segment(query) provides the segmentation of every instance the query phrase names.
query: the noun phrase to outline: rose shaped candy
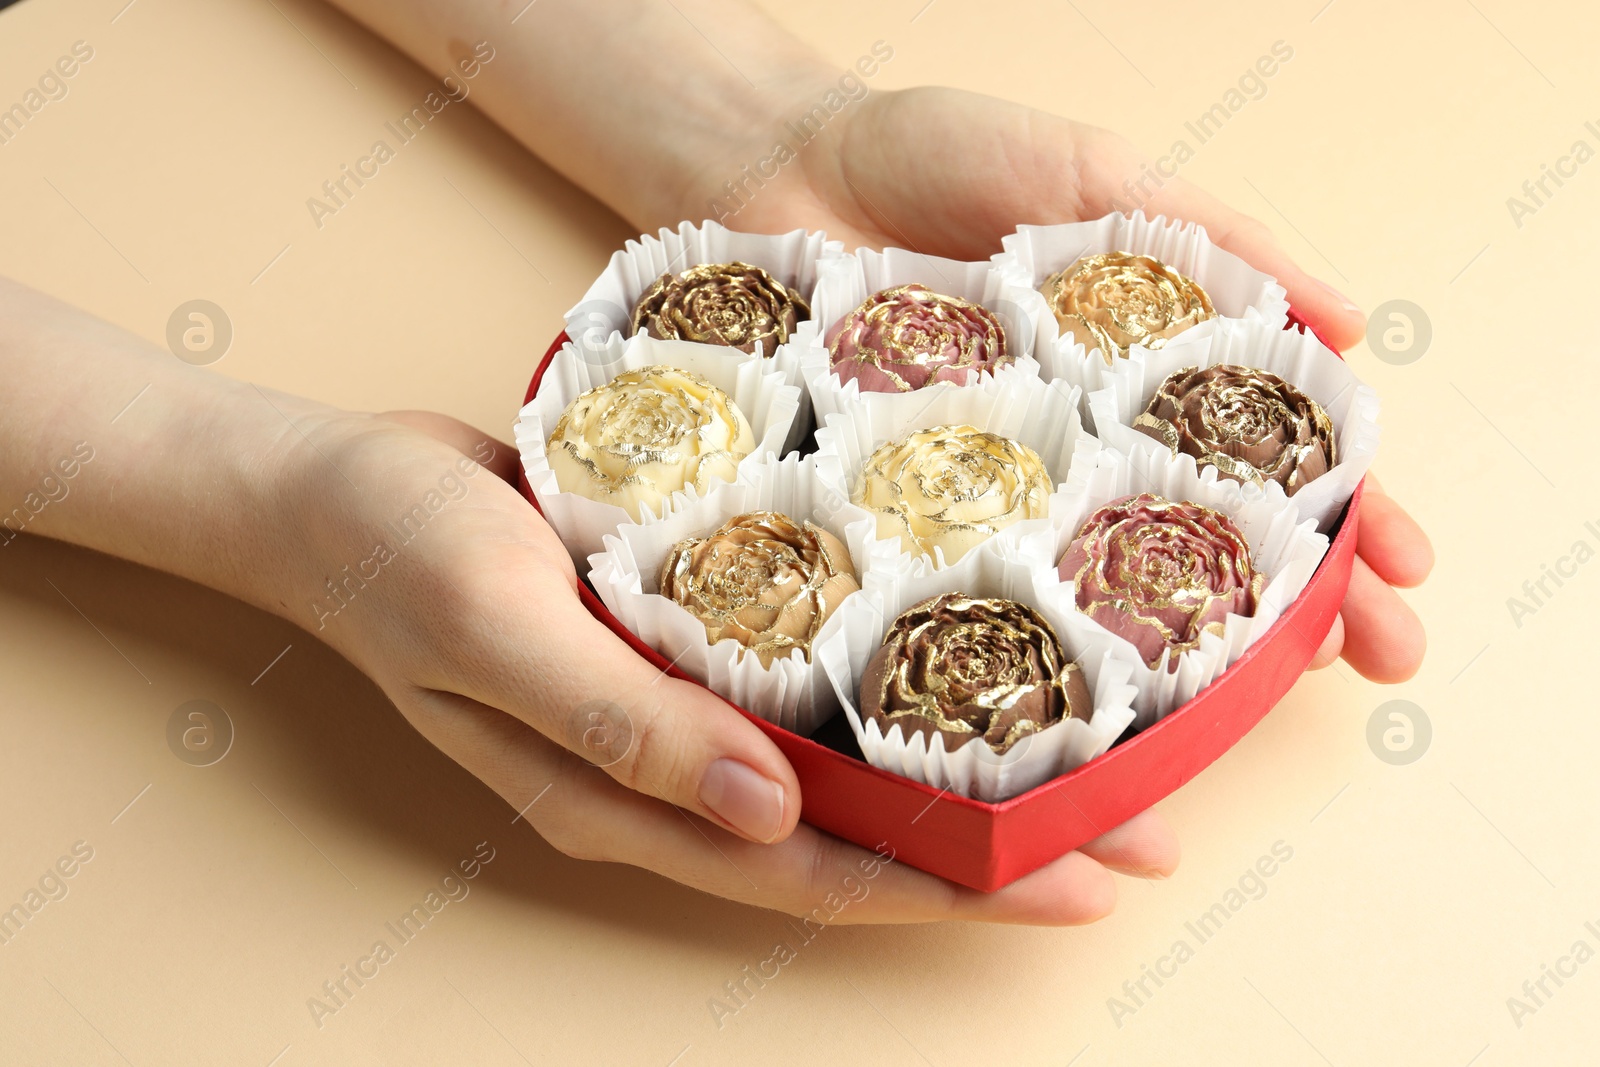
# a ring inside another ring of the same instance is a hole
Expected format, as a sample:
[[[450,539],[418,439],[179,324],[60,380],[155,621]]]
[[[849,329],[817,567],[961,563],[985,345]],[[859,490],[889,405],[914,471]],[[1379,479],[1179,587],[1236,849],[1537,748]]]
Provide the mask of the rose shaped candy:
[[[547,458],[560,490],[622,507],[637,522],[644,507],[657,511],[664,498],[691,485],[702,492],[715,482],[733,479],[739,462],[756,444],[749,423],[728,395],[701,376],[672,366],[656,365],[621,374],[608,383],[581,394],[566,408],[547,441]]]
[[[1119,251],[1085,257],[1047,278],[1040,288],[1064,333],[1069,331],[1090,348],[1099,348],[1108,365],[1116,357],[1126,357],[1130,346],[1137,343],[1148,349],[1162,348],[1170,337],[1217,315],[1208,296],[1196,283],[1154,258]]]
[[[1174,650],[1167,669],[1177,670],[1177,653],[1199,646],[1202,632],[1222,633],[1228,614],[1254,615],[1266,579],[1252,568],[1248,544],[1234,523],[1224,514],[1192,502],[1175,502],[1147,493],[1113,502],[1095,511],[1082,526],[1059,564],[1059,578],[1076,586],[1076,607],[1108,630],[1131,641],[1149,666],[1157,667],[1166,648]]]
[[[1008,353],[1006,335],[998,318],[984,306],[961,299],[936,293],[917,283],[876,292],[828,330],[826,337],[831,363],[841,382],[856,381],[862,392],[910,392],[941,381],[966,382],[968,369],[991,372],[1014,361]]]
[[[665,274],[647,289],[633,310],[633,331],[644,331],[656,338],[724,345],[752,354],[760,343],[765,356],[772,357],[778,345],[787,341],[798,323],[810,317],[809,304],[796,292],[776,280],[763,268],[736,261],[724,264],[706,264],[693,267],[676,276]]]
[[[810,522],[798,523],[784,514],[768,511],[743,514],[730,519],[709,537],[678,541],[664,560],[659,579],[660,594],[678,602],[705,625],[709,642],[731,637],[755,653],[764,665],[798,647],[809,660],[810,646],[823,624],[846,596],[860,588],[847,549],[833,534]]]
[[[946,752],[952,752],[979,736],[997,753],[1005,753],[1020,739],[1072,716],[1088,721],[1094,709],[1081,669],[1067,657],[1050,625],[1029,606],[1005,599],[975,599],[957,591],[919,602],[894,620],[864,674],[860,698],[861,714],[877,721],[885,734],[898,722],[907,741],[915,733],[944,736]]]
[[[935,546],[942,548],[946,565],[955,562],[993,534],[1021,520],[1045,516],[1053,483],[1038,453],[1022,444],[966,424],[923,429],[878,448],[866,462],[853,492],[853,502],[877,512],[880,537],[898,536],[905,551],[934,559]]]
[[[1167,377],[1144,412],[1135,418],[1134,428],[1166,445],[1175,456],[1181,453],[1195,457],[1197,464],[1214,466],[1222,477],[1258,485],[1268,479],[1278,482],[1290,496],[1337,463],[1333,421],[1316,402],[1278,376],[1265,371],[1230,365],[1218,365],[1203,369],[1187,368]]]

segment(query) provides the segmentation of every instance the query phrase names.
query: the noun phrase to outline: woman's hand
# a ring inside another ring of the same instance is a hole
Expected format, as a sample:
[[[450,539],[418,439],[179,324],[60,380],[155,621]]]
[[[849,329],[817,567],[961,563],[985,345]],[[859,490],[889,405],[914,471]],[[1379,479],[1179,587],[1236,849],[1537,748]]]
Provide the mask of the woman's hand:
[[[1058,924],[1092,921],[1111,910],[1115,893],[1107,868],[1161,876],[1176,866],[1177,845],[1154,815],[1139,818],[997,894],[970,891],[797,824],[801,799],[793,771],[760,729],[709,691],[661,674],[585,611],[568,554],[542,518],[509,483],[519,463],[513,449],[449,418],[421,413],[353,414],[194,368],[138,337],[0,278],[0,361],[10,393],[0,425],[0,497],[21,501],[64,456],[93,457],[72,485],[72,506],[43,509],[27,531],[109,552],[222,590],[305,627],[367,673],[426,737],[497,791],[554,846],[573,856],[631,863],[717,895],[798,914],[809,913],[837,891],[853,897],[834,922],[900,922],[955,918]]]
[[[498,791],[546,838],[570,855],[632,863],[724,897],[806,914],[865,864],[881,863],[872,890],[834,921],[884,922],[963,918],[1002,922],[1081,923],[1104,916],[1115,898],[1108,869],[1162,877],[1177,865],[1178,844],[1162,819],[1149,812],[994,894],[972,892],[797,824],[801,797],[791,768],[758,728],[703,688],[662,676],[582,608],[570,559],[542,518],[505,482],[517,461],[509,448],[439,415],[356,416],[211,376],[45,297],[0,282],[0,356],[7,369],[13,418],[0,421],[0,488],[26,492],[25,474],[53,462],[88,426],[107,439],[75,509],[50,509],[29,530],[109,551],[226,590],[305,625],[370,674],[425,736]],[[828,77],[812,55],[752,8],[725,0],[539,5],[513,34],[504,5],[484,0],[441,7],[430,0],[338,0],[432,70],[458,69],[460,42],[495,42],[492,71],[475,80],[472,100],[541,157],[645,229],[698,217],[746,161],[765,156],[790,107],[808,111]],[[987,257],[1017,221],[1055,222],[1104,215],[1143,161],[1116,137],[1037,112],[962,92],[929,89],[871,95],[844,113],[728,223],[755,232],[820,227],[849,244],[894,244],[961,259]],[[1359,531],[1362,559],[1329,645],[1370,677],[1398,681],[1417,668],[1422,629],[1389,585],[1420,581],[1432,559],[1425,537],[1388,499],[1369,492]],[[1172,180],[1142,206],[1204,224],[1220,242],[1283,281],[1297,310],[1331,342],[1344,348],[1361,336],[1360,312],[1297,270],[1260,226]],[[762,74],[760,88],[717,56],[701,26],[713,26],[722,48]],[[658,57],[705,54],[697,79]],[[85,371],[66,392],[55,369],[68,360]],[[569,42],[606,40],[606,63]],[[143,396],[111,433],[103,420]]]
[[[725,226],[775,234],[799,227],[825,230],[848,247],[894,245],[937,256],[969,260],[988,259],[1017,224],[1088,220],[1138,204],[1145,212],[1200,223],[1217,243],[1280,281],[1299,317],[1341,352],[1358,342],[1366,331],[1363,314],[1345,297],[1300,269],[1278,245],[1267,228],[1178,178],[1165,179],[1125,140],[1114,134],[1011,103],[955,89],[922,88],[871,94],[846,108],[771,181],[734,200],[726,195],[725,180],[738,176],[741,162],[771,154],[770,135],[758,135],[705,164],[682,188],[681,218],[705,217],[709,200],[736,210],[720,215]],[[1420,585],[1433,565],[1433,550],[1421,527],[1369,476],[1360,518],[1357,560],[1345,603],[1312,666],[1326,666],[1342,655],[1359,673],[1377,682],[1401,682],[1411,677],[1421,665],[1426,642],[1421,623],[1393,588]],[[801,114],[822,96],[821,86],[797,96],[793,110]]]
[[[375,680],[421,733],[496,791],[556,848],[575,857],[630,863],[726,898],[798,914],[809,913],[848,876],[875,865],[870,893],[842,912],[835,922],[907,922],[954,918],[1050,924],[1091,922],[1112,910],[1116,892],[1106,868],[1142,875],[1165,876],[1177,863],[1177,842],[1156,815],[1145,815],[995,894],[979,894],[798,824],[801,796],[793,772],[777,748],[751,722],[704,688],[659,673],[589,614],[577,598],[574,568],[554,532],[510,485],[518,462],[513,449],[443,415],[409,412],[377,417],[343,415],[303,425],[315,450],[304,452],[286,496],[305,566],[286,582],[277,582],[283,612],[332,644]]]

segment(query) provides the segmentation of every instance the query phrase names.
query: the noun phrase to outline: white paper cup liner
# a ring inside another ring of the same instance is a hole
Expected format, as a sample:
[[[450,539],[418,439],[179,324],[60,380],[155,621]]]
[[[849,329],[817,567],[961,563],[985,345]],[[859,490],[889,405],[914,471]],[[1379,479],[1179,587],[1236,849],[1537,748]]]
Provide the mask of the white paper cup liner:
[[[767,721],[801,735],[808,735],[839,710],[836,694],[816,663],[797,648],[766,666],[732,637],[710,644],[703,623],[675,601],[659,594],[659,569],[675,544],[686,538],[707,536],[733,517],[753,511],[778,511],[798,521],[812,521],[840,538],[850,552],[859,579],[864,577],[872,551],[886,557],[888,550],[870,537],[870,523],[859,521],[846,525],[838,507],[840,501],[819,483],[811,459],[769,457],[747,466],[735,482],[725,483],[700,498],[686,499],[658,519],[652,516],[635,525],[625,525],[604,538],[604,550],[589,557],[589,578],[604,604],[632,632],[709,689]],[[839,627],[839,614],[861,592],[848,595],[820,629],[818,643]]]
[[[664,274],[678,274],[696,265],[742,261],[764,269],[778,280],[809,300],[817,282],[818,264],[825,256],[838,256],[844,251],[841,242],[827,240],[825,233],[798,229],[781,235],[750,234],[731,230],[709,219],[698,225],[685,221],[675,230],[662,228],[657,236],[643,235],[613,254],[607,266],[578,303],[565,314],[566,331],[582,356],[619,334],[625,337],[632,333],[632,313],[642,294]],[[759,352],[748,359],[770,358],[772,367],[783,373],[787,384],[802,385],[798,351],[792,339],[774,352]],[[809,427],[809,398],[803,395],[794,439],[785,443],[794,448]]]
[[[1243,491],[1237,483],[1217,480],[1215,468],[1197,469],[1192,456],[1172,457],[1164,451],[1143,451],[1131,457],[1109,448],[1081,446],[1045,529],[1033,531],[1014,544],[1000,547],[1005,554],[1032,566],[1039,600],[1066,617],[1065,628],[1089,656],[1113,651],[1135,665],[1131,678],[1138,691],[1133,703],[1141,730],[1193,698],[1266,633],[1304,588],[1328,549],[1328,541],[1288,498]],[[1222,634],[1202,633],[1200,646],[1180,653],[1176,671],[1168,671],[1169,649],[1155,669],[1146,665],[1133,644],[1076,609],[1076,586],[1060,581],[1057,566],[1085,521],[1101,506],[1138,493],[1151,493],[1176,501],[1189,501],[1221,512],[1233,520],[1248,543],[1254,568],[1268,577],[1254,616],[1228,615]]]
[[[1034,350],[1047,378],[1063,378],[1082,387],[1087,394],[1103,387],[1107,364],[1092,340],[1063,332],[1038,287],[1049,276],[1084,256],[1115,251],[1154,257],[1197,282],[1207,293],[1220,317],[1257,321],[1280,328],[1286,324],[1289,310],[1285,291],[1272,277],[1249,266],[1244,260],[1214,245],[1198,224],[1114,213],[1093,221],[1043,226],[1024,225],[1001,241],[1005,252],[995,258],[996,265],[1024,291],[1015,301],[1025,307],[1038,330]],[[1194,344],[1211,332],[1217,319],[1194,327],[1170,339],[1162,350]]]
[[[607,266],[578,303],[564,314],[566,330],[571,341],[581,346],[603,344],[615,334],[631,335],[633,310],[644,291],[664,274],[678,274],[696,265],[741,261],[760,267],[808,299],[816,284],[818,262],[827,254],[840,254],[843,246],[827,240],[825,233],[796,230],[780,235],[749,234],[731,230],[709,219],[699,225],[683,221],[676,230],[662,228],[657,236],[643,235],[613,254]]]
[[[586,570],[586,557],[603,549],[603,536],[632,521],[623,507],[561,491],[546,454],[547,436],[567,407],[580,394],[605,383],[622,373],[661,363],[699,374],[728,393],[750,424],[756,445],[738,469],[781,451],[798,415],[801,391],[775,370],[735,349],[680,341],[663,341],[640,334],[626,340],[617,333],[581,355],[570,341],[555,354],[533,399],[520,410],[513,432],[528,482],[545,517],[565,544],[580,574]],[[660,510],[699,494],[691,487],[671,494]]]
[[[934,559],[904,551],[894,532],[877,533],[877,514],[850,500],[865,463],[879,447],[916,431],[939,426],[967,424],[1022,443],[1039,454],[1056,489],[1066,479],[1078,447],[1098,448],[1098,442],[1082,430],[1078,390],[1065,382],[1044,382],[1035,378],[1016,389],[990,391],[961,388],[919,390],[923,402],[915,409],[854,407],[832,414],[817,432],[816,470],[824,487],[846,500],[842,508],[851,521],[867,518],[873,522],[875,537],[894,545],[901,565],[920,573],[945,566],[943,549],[936,547]],[[1014,541],[1032,530],[1042,529],[1046,518],[1024,520],[997,532],[990,540]],[[1055,507],[1056,494],[1052,493],[1050,507]]]
[[[1163,444],[1132,428],[1133,420],[1144,411],[1167,376],[1186,368],[1231,364],[1272,372],[1317,401],[1331,418],[1336,430],[1337,463],[1326,473],[1305,486],[1291,498],[1302,517],[1314,519],[1320,531],[1328,532],[1371,465],[1380,439],[1377,392],[1360,381],[1348,364],[1320,342],[1310,331],[1276,329],[1264,322],[1223,320],[1200,344],[1152,351],[1138,349],[1107,370],[1104,387],[1090,396],[1089,403],[1101,441],[1129,455],[1151,450],[1170,454]],[[1281,486],[1269,480],[1261,490],[1270,496],[1286,497]]]
[[[808,390],[818,426],[830,415],[845,410],[865,409],[880,418],[919,408],[928,393],[966,388],[994,394],[1026,388],[1026,382],[1040,378],[1040,366],[1032,355],[1038,328],[1027,309],[1028,302],[1019,303],[1005,274],[989,262],[962,262],[896,248],[879,252],[864,248],[853,254],[830,254],[819,266],[817,285],[812,298],[813,319],[797,329],[793,343],[798,355],[800,377]],[[993,374],[969,369],[965,383],[943,382],[909,393],[864,392],[854,380],[845,382],[833,371],[825,339],[827,330],[878,290],[917,282],[939,293],[978,303],[997,315],[1006,333],[1008,349],[1017,359]]]
[[[1086,650],[1066,632],[1059,608],[1038,600],[1032,568],[986,547],[970,553],[952,567],[924,574],[904,573],[896,582],[875,582],[843,607],[835,618],[839,625],[814,648],[813,656],[829,679],[864,755],[872,766],[963,796],[993,803],[1014,797],[1071,770],[1107,751],[1133,720],[1132,664],[1111,650]],[[1054,627],[1066,653],[1081,666],[1095,706],[1090,720],[1068,719],[1021,740],[1004,755],[998,755],[979,737],[949,752],[941,734],[931,742],[920,732],[907,741],[899,723],[891,726],[886,737],[877,721],[863,719],[857,700],[867,665],[894,619],[913,604],[945,592],[1011,599],[1033,607]]]

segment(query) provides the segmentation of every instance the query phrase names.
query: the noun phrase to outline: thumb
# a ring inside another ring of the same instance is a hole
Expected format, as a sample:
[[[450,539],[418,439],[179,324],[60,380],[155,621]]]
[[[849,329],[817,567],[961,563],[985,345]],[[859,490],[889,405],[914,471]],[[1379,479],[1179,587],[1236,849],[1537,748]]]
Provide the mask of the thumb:
[[[499,632],[488,654],[492,662],[475,664],[464,695],[509,713],[596,766],[623,785],[694,812],[750,840],[767,844],[788,837],[798,821],[801,794],[793,770],[777,748],[747,716],[702,686],[673,678],[648,662],[591,615],[578,599],[575,585],[557,573],[537,572],[520,583],[515,576],[502,580],[481,607]]]
[[[459,677],[473,682],[449,686],[452,690],[512,715],[601,769],[625,786],[689,810],[751,840],[768,844],[789,836],[798,821],[801,794],[794,773],[774,744],[744,715],[703,687],[672,678],[646,661],[589,613],[578,598],[575,578],[561,552],[562,567],[535,566],[518,573],[498,572],[489,588],[477,588],[464,608],[477,648],[461,656]],[[421,431],[462,451],[507,480],[515,476],[515,451],[459,420],[424,411],[395,411],[378,417]]]

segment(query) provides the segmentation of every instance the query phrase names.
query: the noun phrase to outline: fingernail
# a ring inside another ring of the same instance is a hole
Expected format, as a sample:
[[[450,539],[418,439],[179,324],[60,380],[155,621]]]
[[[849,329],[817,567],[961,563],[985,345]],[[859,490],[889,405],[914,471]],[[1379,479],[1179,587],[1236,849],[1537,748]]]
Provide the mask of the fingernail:
[[[1360,308],[1340,291],[1318,278],[1312,279],[1327,292],[1340,301],[1344,310],[1356,313],[1360,313]]]
[[[785,813],[785,794],[781,786],[740,761],[728,758],[722,758],[713,762],[702,777],[699,798],[704,806],[729,824],[753,839],[766,843],[775,840],[781,830]]]

